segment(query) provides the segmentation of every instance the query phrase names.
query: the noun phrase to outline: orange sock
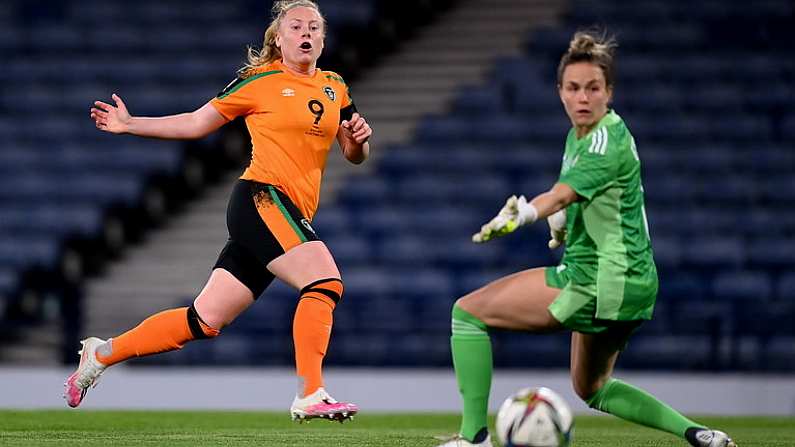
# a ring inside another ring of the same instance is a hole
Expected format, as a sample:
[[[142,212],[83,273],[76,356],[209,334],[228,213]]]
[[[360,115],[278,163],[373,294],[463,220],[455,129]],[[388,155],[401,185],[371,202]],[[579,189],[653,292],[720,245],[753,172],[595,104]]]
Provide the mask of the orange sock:
[[[167,310],[150,316],[134,328],[116,337],[110,339],[108,343],[98,348],[96,357],[102,364],[109,366],[134,357],[139,357],[179,349],[183,347],[185,343],[198,338],[210,338],[219,335],[220,331],[207,325],[201,319],[192,306]]]
[[[332,313],[343,292],[343,283],[337,279],[326,279],[310,284],[301,291],[301,296],[295,313],[293,325],[293,333],[297,374],[303,385],[303,397],[313,393],[323,385],[322,372],[322,363],[328,347],[333,321]]]

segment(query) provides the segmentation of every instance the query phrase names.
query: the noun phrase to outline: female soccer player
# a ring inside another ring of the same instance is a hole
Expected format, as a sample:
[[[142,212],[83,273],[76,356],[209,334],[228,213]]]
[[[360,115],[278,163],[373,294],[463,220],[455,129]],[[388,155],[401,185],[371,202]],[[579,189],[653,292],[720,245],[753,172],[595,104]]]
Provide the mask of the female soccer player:
[[[650,243],[640,176],[640,163],[633,138],[620,116],[609,108],[614,82],[613,63],[614,41],[578,31],[559,64],[557,78],[559,96],[573,127],[568,134],[559,181],[549,190],[528,201],[522,196],[509,198],[499,214],[473,235],[473,242],[485,242],[547,217],[552,235],[549,248],[567,244],[560,266],[525,270],[497,280],[459,299],[453,308],[451,345],[455,370],[463,402],[463,416],[459,434],[443,446],[491,446],[486,420],[492,373],[492,359],[489,329],[494,328],[540,332],[571,330],[571,376],[575,392],[592,407],[627,420],[669,432],[699,447],[735,447],[726,434],[693,422],[644,391],[610,376],[618,355],[632,333],[643,321],[651,318],[658,288],[658,280]]]
[[[332,254],[309,225],[318,205],[321,177],[332,141],[336,137],[347,160],[357,164],[368,158],[371,127],[356,111],[345,83],[339,75],[315,67],[324,47],[325,21],[314,1],[290,0],[275,2],[272,22],[266,31],[262,51],[249,49],[247,65],[239,71],[239,76],[211,101],[194,112],[155,118],[131,117],[121,97],[113,95],[115,106],[97,100],[89,112],[98,129],[108,132],[169,139],[201,138],[239,116],[244,116],[254,149],[250,163],[233,190],[227,213],[229,236],[206,285],[191,306],[163,311],[150,317],[131,330],[106,341],[93,337],[84,340],[79,367],[65,382],[65,397],[69,406],[76,407],[104,369],[126,359],[174,350],[193,340],[214,337],[251,305],[276,276],[301,292],[294,318],[293,333],[299,390],[290,410],[293,419],[327,418],[342,421],[359,411],[355,404],[337,402],[323,389],[322,364],[332,328],[332,312],[343,294],[343,284]]]

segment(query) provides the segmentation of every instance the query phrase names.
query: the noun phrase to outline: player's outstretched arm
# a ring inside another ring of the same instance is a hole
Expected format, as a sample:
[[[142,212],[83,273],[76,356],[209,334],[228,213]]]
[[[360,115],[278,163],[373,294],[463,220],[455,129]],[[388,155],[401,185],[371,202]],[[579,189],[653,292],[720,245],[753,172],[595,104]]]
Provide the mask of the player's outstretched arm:
[[[130,134],[139,136],[168,139],[195,139],[204,137],[228,122],[209,102],[192,112],[160,117],[135,117],[130,114],[122,98],[113,93],[114,105],[99,101],[95,101],[93,106],[90,110],[90,115],[98,129],[115,134]]]
[[[372,129],[364,118],[359,113],[353,113],[350,120],[343,120],[340,124],[337,136],[338,141],[346,159],[355,164],[360,164],[369,157],[369,139],[372,134]]]
[[[533,223],[539,219],[548,217],[561,210],[578,199],[576,192],[568,185],[561,183],[556,183],[550,190],[537,196],[528,202],[524,196],[511,196],[497,215],[481,227],[480,231],[472,236],[473,242],[480,243],[512,232],[521,226]]]

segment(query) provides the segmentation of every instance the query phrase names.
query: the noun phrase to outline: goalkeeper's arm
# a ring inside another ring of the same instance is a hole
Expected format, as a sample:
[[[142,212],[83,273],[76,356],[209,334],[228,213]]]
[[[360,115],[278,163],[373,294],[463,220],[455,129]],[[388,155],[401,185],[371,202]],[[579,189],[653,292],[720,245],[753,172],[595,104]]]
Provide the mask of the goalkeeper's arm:
[[[529,206],[534,207],[536,212],[536,220],[548,217],[560,210],[565,208],[572,203],[578,200],[579,197],[573,189],[568,185],[564,183],[556,183],[550,190],[535,197],[529,202]],[[523,222],[526,223],[533,223],[531,222]]]
[[[562,183],[557,183],[548,191],[538,195],[529,202],[522,196],[518,197],[514,196],[510,197],[498,215],[481,227],[480,231],[472,236],[473,242],[484,242],[496,237],[510,233],[520,226],[533,223],[539,219],[545,218],[564,208],[578,199],[578,195],[569,185]]]

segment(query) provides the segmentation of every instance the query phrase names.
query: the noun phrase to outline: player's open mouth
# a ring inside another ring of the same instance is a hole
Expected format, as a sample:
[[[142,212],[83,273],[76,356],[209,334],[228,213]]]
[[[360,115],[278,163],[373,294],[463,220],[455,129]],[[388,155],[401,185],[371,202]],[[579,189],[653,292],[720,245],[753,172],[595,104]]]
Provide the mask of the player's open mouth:
[[[313,48],[312,47],[311,43],[307,42],[305,42],[300,45],[300,49],[302,50],[309,51]]]

